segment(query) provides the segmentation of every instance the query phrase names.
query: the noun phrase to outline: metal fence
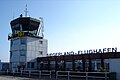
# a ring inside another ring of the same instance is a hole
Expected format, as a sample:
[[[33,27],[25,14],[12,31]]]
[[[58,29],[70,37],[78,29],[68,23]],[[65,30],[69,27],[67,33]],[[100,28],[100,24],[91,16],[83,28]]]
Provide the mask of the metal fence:
[[[8,71],[2,71],[4,72],[0,71],[0,73],[8,74],[9,75],[10,74],[16,76],[14,75],[21,76],[33,77],[42,78],[44,75],[45,79],[46,77],[50,78],[54,78],[59,79],[63,78],[67,80],[73,80],[77,79],[84,80],[110,80],[109,75],[110,77],[110,72],[86,72],[72,71],[55,71],[57,72],[53,71],[49,71],[43,70],[45,71],[33,70],[21,70],[20,72],[10,71],[12,72]]]
[[[56,79],[58,79],[60,77],[65,77],[68,79],[66,80],[70,80],[72,78],[77,78],[87,80],[91,79],[89,80],[94,79],[98,79],[96,80],[100,79],[105,80],[109,80],[109,75],[108,77],[109,73],[110,72],[82,72],[68,71],[57,71],[56,75]]]

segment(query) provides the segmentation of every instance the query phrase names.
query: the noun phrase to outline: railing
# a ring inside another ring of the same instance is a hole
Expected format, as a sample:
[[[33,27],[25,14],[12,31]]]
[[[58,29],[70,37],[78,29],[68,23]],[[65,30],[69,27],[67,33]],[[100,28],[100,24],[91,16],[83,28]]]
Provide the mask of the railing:
[[[51,72],[52,73],[51,71],[45,71],[47,70],[42,71],[36,70],[20,70],[22,71],[18,72],[13,71],[11,72],[13,76],[14,75],[17,74],[21,76],[23,76],[27,75],[28,77],[37,76],[38,78],[38,75],[40,79],[42,76],[48,76],[50,79],[52,76]]]
[[[70,80],[70,78],[84,78],[85,80],[94,79],[102,79],[107,80],[110,78],[108,76],[109,72],[82,72],[68,71],[57,71],[56,74],[56,79],[58,79],[60,77],[65,77],[68,79],[66,80]]]
[[[50,71],[40,71],[40,77],[43,76],[49,76],[49,78],[52,78],[52,72]]]
[[[3,74],[9,74],[11,72],[8,70],[4,71],[0,71],[0,75],[1,74],[5,75]]]
[[[43,77],[48,78],[56,78],[57,79],[64,78],[68,80],[80,79],[89,80],[89,79],[92,80],[96,80],[100,79],[105,80],[110,80],[109,75],[110,77],[110,72],[86,72],[72,71],[56,71],[58,72],[53,71],[49,71],[43,70],[45,71],[33,70],[21,70],[21,72],[19,72],[11,71],[11,72],[7,70],[8,71],[0,71],[1,75],[2,73],[5,74],[12,75],[16,76],[14,75],[19,76],[25,76],[30,77],[43,78]]]

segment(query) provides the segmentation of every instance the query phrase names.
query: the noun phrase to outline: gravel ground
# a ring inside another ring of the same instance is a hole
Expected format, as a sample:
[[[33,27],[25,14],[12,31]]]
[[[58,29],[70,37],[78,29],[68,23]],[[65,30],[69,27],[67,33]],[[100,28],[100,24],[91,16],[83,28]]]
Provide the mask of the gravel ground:
[[[0,75],[0,80],[59,80],[59,79],[33,79],[33,78],[26,78],[26,77],[16,77],[16,76],[4,76],[4,75]],[[61,80],[61,79],[60,80]]]
[[[42,79],[34,79],[22,77],[18,77],[10,76],[0,76],[0,80],[44,80]]]
[[[40,79],[36,79],[23,77],[10,76],[8,76],[0,75],[0,80],[68,80],[66,79],[45,79],[47,78]],[[79,79],[69,79],[72,80],[84,80],[86,79],[81,79],[77,78]],[[101,80],[99,79],[89,79],[92,80]]]

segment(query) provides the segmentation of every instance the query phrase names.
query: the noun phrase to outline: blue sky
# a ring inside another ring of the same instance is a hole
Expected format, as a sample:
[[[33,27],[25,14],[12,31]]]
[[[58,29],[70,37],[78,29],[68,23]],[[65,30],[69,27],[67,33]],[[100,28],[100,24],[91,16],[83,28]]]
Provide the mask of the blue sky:
[[[119,52],[120,46],[120,36],[119,38],[120,32],[120,1],[115,0],[0,0],[0,29],[1,27],[0,32],[1,36],[0,41],[0,59],[3,61],[9,61],[9,42],[7,39],[9,33],[11,33],[10,22],[13,18],[18,18],[20,14],[21,14],[25,15],[24,10],[25,10],[25,6],[27,3],[29,13],[27,14],[33,17],[39,19],[39,17],[43,17],[44,19],[45,32],[44,33],[46,39],[48,39],[48,53],[55,52],[59,52],[74,51],[90,49],[95,49],[113,47],[117,47]]]

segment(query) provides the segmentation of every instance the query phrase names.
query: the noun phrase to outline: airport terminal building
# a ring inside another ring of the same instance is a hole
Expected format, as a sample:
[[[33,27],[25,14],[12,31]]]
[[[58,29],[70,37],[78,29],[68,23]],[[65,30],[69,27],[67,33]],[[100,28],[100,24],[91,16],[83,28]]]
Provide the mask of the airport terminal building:
[[[116,72],[117,74],[117,79],[119,80],[120,74],[120,69],[119,71],[120,63],[120,52],[117,52],[117,48],[108,48],[89,50],[82,50],[84,51],[79,50],[77,53],[72,51],[68,52],[60,53],[52,53],[48,54],[47,50],[48,46],[48,42],[47,39],[44,39],[43,32],[43,23],[42,19],[37,19],[30,17],[24,17],[21,15],[20,17],[11,21],[11,27],[12,33],[8,35],[8,40],[10,40],[10,61],[9,68],[11,71],[15,70],[13,71],[27,70],[39,70],[64,71],[72,71],[91,72],[95,72],[99,71],[110,72]]]
[[[116,72],[117,74],[117,76],[118,80],[119,80],[120,74],[120,69],[119,71],[120,63],[120,52],[117,52],[116,49],[118,48],[108,48],[110,49],[114,49],[113,52],[99,53],[82,54],[76,54],[56,56],[39,57],[37,59],[37,64],[38,62],[40,66],[37,68],[41,70],[47,70],[45,69],[49,70],[62,71],[60,70],[67,71],[74,71],[89,72],[97,72],[101,71],[102,68],[103,72]]]

